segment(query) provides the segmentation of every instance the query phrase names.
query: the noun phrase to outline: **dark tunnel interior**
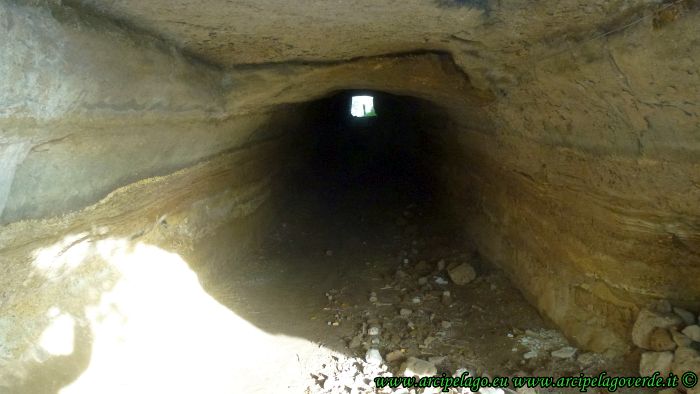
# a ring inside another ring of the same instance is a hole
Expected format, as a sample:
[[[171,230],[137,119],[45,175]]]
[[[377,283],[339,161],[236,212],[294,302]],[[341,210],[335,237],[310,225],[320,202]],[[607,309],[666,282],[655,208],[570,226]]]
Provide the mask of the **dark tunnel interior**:
[[[291,188],[301,188],[291,195],[313,190],[320,197],[324,197],[325,206],[330,209],[350,209],[353,216],[361,211],[382,211],[388,208],[420,203],[423,207],[435,207],[436,195],[439,191],[437,168],[435,162],[439,157],[438,146],[429,134],[438,118],[434,113],[435,109],[427,102],[415,98],[398,96],[379,92],[351,91],[337,93],[308,105],[308,122],[304,122],[312,142],[305,150],[304,164],[299,171],[299,178],[292,176],[291,179],[304,179],[291,184]],[[377,117],[353,117],[350,112],[351,97],[358,95],[372,95]]]

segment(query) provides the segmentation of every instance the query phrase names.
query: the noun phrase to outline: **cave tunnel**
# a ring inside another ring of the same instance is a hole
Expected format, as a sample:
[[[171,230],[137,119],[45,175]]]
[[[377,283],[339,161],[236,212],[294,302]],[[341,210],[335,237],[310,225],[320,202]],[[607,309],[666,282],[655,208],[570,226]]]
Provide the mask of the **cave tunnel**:
[[[388,1],[317,4],[271,0],[254,5],[244,1],[161,2],[81,0],[59,2],[13,0],[0,5],[0,97],[0,393],[432,393],[440,389],[380,387],[377,382],[389,377],[471,376],[474,382],[493,382],[494,377],[639,376],[700,373],[700,174],[699,40],[696,1],[591,5],[570,1],[547,4],[409,0],[400,8]],[[445,392],[530,393],[511,387],[451,387]],[[539,388],[535,392],[579,392],[579,388]],[[696,393],[697,388],[681,385],[672,392]],[[637,392],[635,387],[619,387],[622,393]]]

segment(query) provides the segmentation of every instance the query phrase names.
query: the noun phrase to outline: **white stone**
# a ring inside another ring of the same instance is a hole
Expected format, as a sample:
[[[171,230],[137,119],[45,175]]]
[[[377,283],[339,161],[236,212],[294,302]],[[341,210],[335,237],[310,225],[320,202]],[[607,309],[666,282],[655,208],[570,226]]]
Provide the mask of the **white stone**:
[[[412,311],[410,309],[402,308],[400,310],[400,316],[403,317],[407,317],[411,315],[412,313]]]
[[[683,334],[675,330],[671,330],[671,335],[673,340],[679,348],[680,347],[688,347],[692,344],[692,340]]]
[[[483,387],[479,389],[478,393],[483,394],[505,394],[505,392],[503,389],[499,388],[485,387]]]
[[[671,366],[674,356],[673,352],[667,351],[662,352],[646,352],[642,353],[640,361],[639,370],[640,376],[650,376],[655,372],[659,372],[661,376],[667,376],[670,371]]]
[[[696,350],[685,347],[679,347],[674,354],[674,359],[671,365],[671,371],[675,374],[679,376],[688,371],[691,371],[696,373],[700,373],[700,354]]]
[[[576,353],[577,349],[572,347],[563,347],[563,348],[556,350],[551,353],[552,357],[565,359],[567,358],[571,358]]]
[[[679,307],[673,307],[673,312],[677,315],[683,320],[686,325],[692,325],[696,323],[695,315],[691,312]]]
[[[523,358],[527,360],[535,358],[539,355],[538,354],[537,352],[533,350],[534,351],[529,351],[524,354],[523,357]]]
[[[692,340],[698,342],[700,342],[700,326],[696,325],[690,325],[692,326],[688,326],[681,331],[682,333],[683,334]]]
[[[468,374],[470,373],[468,369],[464,368],[460,368],[456,370],[453,376],[457,376],[455,377],[461,376],[466,373]]]
[[[376,336],[379,335],[380,331],[379,327],[373,326],[368,329],[368,335],[372,336]]]
[[[370,348],[366,353],[365,357],[365,361],[369,364],[374,365],[378,365],[382,363],[382,357],[379,351],[380,350],[378,350],[374,348]]]
[[[401,367],[400,375],[405,376],[418,376],[416,377],[432,376],[436,375],[437,369],[434,364],[433,364],[428,361],[420,359],[413,357],[409,357],[406,361]]]
[[[471,376],[472,377],[476,377],[477,375],[476,371],[472,369],[462,368],[458,368],[453,375],[455,377],[460,377],[464,376],[467,377]]]

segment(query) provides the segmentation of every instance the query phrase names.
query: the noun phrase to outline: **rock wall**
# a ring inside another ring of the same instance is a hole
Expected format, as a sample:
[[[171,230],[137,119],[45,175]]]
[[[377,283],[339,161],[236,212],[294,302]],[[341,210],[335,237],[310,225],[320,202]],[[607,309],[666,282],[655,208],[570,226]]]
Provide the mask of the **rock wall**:
[[[84,325],[86,313],[120,278],[109,258],[100,252],[99,244],[130,245],[126,250],[144,242],[184,255],[191,252],[193,244],[223,225],[243,230],[229,235],[239,254],[254,244],[276,209],[271,198],[285,182],[279,178],[294,165],[296,140],[292,137],[303,113],[302,108],[269,108],[246,114],[228,111],[225,98],[225,74],[218,69],[187,58],[155,38],[135,34],[103,18],[83,15],[65,7],[35,7],[3,2],[0,6],[0,30],[5,38],[0,45],[0,213],[0,391],[26,378],[32,367],[49,357],[38,345],[38,339],[51,320],[51,311],[64,311]],[[193,267],[205,276],[218,267]]]
[[[576,49],[538,62],[517,87],[511,88],[485,110],[487,122],[475,122],[454,111],[447,144],[459,144],[460,150],[453,149],[447,178],[459,207],[467,210],[468,231],[479,244],[481,253],[504,268],[546,317],[550,318],[581,346],[598,351],[624,352],[629,342],[629,327],[640,306],[661,297],[696,310],[700,304],[700,203],[700,104],[696,90],[700,83],[698,41],[686,37],[699,37],[697,13],[659,30],[649,25],[583,45]]]
[[[224,74],[215,68],[185,58],[174,49],[151,37],[134,34],[102,18],[80,15],[73,9],[62,7],[33,7],[3,3],[0,29],[5,40],[0,45],[3,56],[0,62],[0,126],[4,132],[0,136],[3,170],[0,182],[0,222],[5,223],[66,213],[96,202],[118,187],[152,176],[167,174],[234,147],[250,143],[252,132],[263,136],[289,127],[294,123],[277,112],[277,120],[263,111],[239,116],[226,110],[222,81]]]

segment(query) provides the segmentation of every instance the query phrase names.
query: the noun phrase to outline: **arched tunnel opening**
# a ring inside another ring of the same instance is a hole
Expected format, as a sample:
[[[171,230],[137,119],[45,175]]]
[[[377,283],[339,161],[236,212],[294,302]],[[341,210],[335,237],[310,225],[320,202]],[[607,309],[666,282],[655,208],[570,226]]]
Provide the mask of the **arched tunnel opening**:
[[[377,350],[388,367],[399,370],[410,357],[422,357],[440,373],[467,367],[471,374],[510,374],[528,369],[544,372],[553,369],[575,368],[571,358],[542,358],[552,352],[565,353],[574,349],[552,323],[541,317],[502,270],[480,255],[477,247],[462,230],[468,217],[450,204],[449,174],[443,173],[455,136],[445,131],[446,111],[428,100],[376,91],[348,89],[286,110],[301,117],[288,145],[288,159],[272,163],[279,169],[267,218],[262,221],[259,243],[241,254],[235,235],[240,224],[222,227],[214,236],[203,238],[188,261],[202,262],[197,274],[206,292],[263,332],[300,338],[371,364],[371,350]],[[356,117],[351,114],[352,98],[359,95],[373,97],[376,117]],[[612,358],[614,367],[622,372],[630,363],[620,358]],[[601,366],[604,358],[588,353],[593,365]],[[324,384],[328,371],[314,373],[314,379]],[[339,390],[334,378],[328,378],[328,390]],[[513,339],[518,335],[522,337],[527,345]],[[523,360],[523,353],[532,352]]]
[[[404,393],[467,392],[494,393],[581,392],[572,378],[684,376],[700,373],[700,226],[700,158],[698,154],[697,41],[689,40],[700,26],[695,2],[580,7],[565,2],[555,8],[494,2],[406,2],[407,13],[376,0],[370,13],[346,4],[293,8],[286,2],[182,2],[172,7],[128,1],[10,1],[0,7],[0,80],[0,393]],[[393,377],[434,378],[432,387],[388,387]],[[665,393],[695,393],[696,387],[668,379]],[[562,31],[539,31],[542,18],[555,18]],[[527,376],[538,377],[537,387],[516,387]],[[631,379],[618,392],[638,392]],[[613,391],[608,381],[586,388]]]

